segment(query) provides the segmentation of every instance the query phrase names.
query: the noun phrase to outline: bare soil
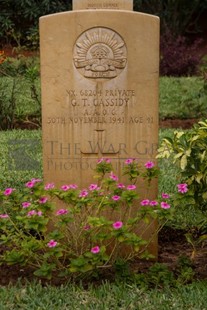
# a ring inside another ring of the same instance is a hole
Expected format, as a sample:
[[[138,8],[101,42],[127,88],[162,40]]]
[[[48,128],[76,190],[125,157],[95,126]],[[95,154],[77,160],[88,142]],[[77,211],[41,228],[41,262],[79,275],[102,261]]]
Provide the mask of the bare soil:
[[[206,263],[207,246],[197,248],[196,254],[192,260],[193,249],[187,242],[183,232],[181,231],[173,230],[169,228],[165,228],[159,236],[158,257],[157,263],[165,264],[172,272],[176,273],[178,266],[178,259],[184,256],[190,259],[192,265],[191,265],[195,274],[193,279],[198,280],[207,279],[207,261]],[[5,286],[11,284],[15,284],[18,278],[24,283],[29,281],[33,281],[36,277],[33,275],[33,271],[29,268],[16,265],[10,266],[2,265],[0,269],[0,285]],[[156,261],[144,261],[140,260],[142,261],[137,261],[132,264],[132,269],[137,273],[145,273],[148,271],[149,267],[153,265]],[[57,286],[65,283],[70,280],[67,278],[62,279],[55,277],[49,281],[45,279],[40,279],[43,285],[45,284],[49,284]],[[102,280],[107,279],[105,280],[114,281],[114,272],[109,270],[101,276]],[[95,285],[100,284],[100,279],[91,280]],[[4,249],[0,245],[0,255]],[[89,285],[88,280],[84,285]]]

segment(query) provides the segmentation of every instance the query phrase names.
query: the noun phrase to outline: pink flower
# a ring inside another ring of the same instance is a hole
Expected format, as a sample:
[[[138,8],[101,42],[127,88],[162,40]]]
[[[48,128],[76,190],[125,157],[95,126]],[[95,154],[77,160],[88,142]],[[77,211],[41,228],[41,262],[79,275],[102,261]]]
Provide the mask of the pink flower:
[[[84,190],[81,191],[79,195],[79,197],[83,197],[83,198],[88,196],[88,191],[84,189]]]
[[[146,167],[144,168],[150,169],[154,167],[156,165],[151,161],[147,161],[149,162],[146,162],[144,166]]]
[[[106,163],[110,163],[112,161],[110,159],[106,158],[101,158],[97,160],[98,165],[99,164],[103,162],[104,160]]]
[[[117,186],[118,188],[123,189],[125,188],[125,185],[121,183],[120,182]]]
[[[54,188],[54,183],[49,183],[47,184],[46,184],[44,188],[45,190],[49,190]]]
[[[121,197],[117,195],[113,195],[115,196],[112,196],[112,198],[114,201],[118,201],[120,198]]]
[[[132,190],[136,189],[136,185],[128,185],[127,188],[127,190]]]
[[[91,228],[91,226],[90,225],[86,225],[82,228],[85,230],[90,230]]]
[[[61,189],[64,191],[66,191],[70,189],[70,185],[63,185],[62,187],[61,185]]]
[[[109,176],[112,180],[117,181],[118,181],[118,177],[111,171],[110,176]]]
[[[29,202],[23,202],[22,205],[23,208],[26,208],[30,206],[32,204]]]
[[[44,196],[39,199],[39,203],[42,204],[46,203],[48,200],[48,198]]]
[[[150,201],[150,206],[154,206],[158,205],[158,202],[154,200],[152,201]]]
[[[0,218],[8,218],[10,216],[7,214],[0,214]]]
[[[93,191],[94,190],[98,190],[99,188],[97,184],[90,184],[89,189],[89,190]]]
[[[56,213],[56,215],[63,215],[68,213],[68,210],[64,209],[59,209]]]
[[[182,193],[186,193],[188,190],[188,185],[186,183],[182,183],[177,185],[178,191],[178,192]]]
[[[125,162],[125,164],[129,164],[133,163],[134,159],[128,158],[130,159],[126,159]]]
[[[27,215],[29,217],[35,215],[37,215],[37,212],[34,210],[32,210],[28,212]]]
[[[150,204],[150,200],[148,199],[144,199],[146,200],[143,200],[139,203],[143,206],[146,206]]]
[[[165,209],[169,209],[171,207],[168,203],[164,202],[161,202],[161,208]]]
[[[37,182],[41,182],[42,180],[38,178],[32,178],[31,181],[35,183]]]
[[[96,254],[100,252],[100,247],[98,246],[96,246],[92,248],[91,251],[93,254]]]
[[[170,198],[170,195],[166,193],[162,193],[162,197],[163,199],[167,199]]]
[[[51,248],[56,246],[57,244],[57,242],[53,240],[50,240],[47,244],[47,246]]]
[[[72,189],[77,189],[79,187],[75,184],[71,184],[70,187]]]
[[[38,211],[37,214],[38,216],[42,216],[42,211]]]
[[[120,221],[115,222],[113,224],[113,228],[116,229],[120,229],[123,225],[124,224]]]
[[[11,188],[7,188],[6,190],[5,188],[4,194],[5,196],[9,196],[13,191],[15,189]]]
[[[35,183],[36,182],[30,181],[28,182],[24,185],[28,188],[30,188],[34,187]]]

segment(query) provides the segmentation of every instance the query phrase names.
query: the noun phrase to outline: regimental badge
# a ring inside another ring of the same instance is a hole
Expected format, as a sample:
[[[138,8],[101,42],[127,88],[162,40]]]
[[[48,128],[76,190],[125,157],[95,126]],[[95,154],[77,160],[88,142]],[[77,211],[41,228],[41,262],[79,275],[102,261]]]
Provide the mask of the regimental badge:
[[[74,49],[74,65],[83,76],[87,78],[96,79],[111,79],[117,77],[122,71],[125,67],[127,62],[127,51],[126,46],[124,41],[118,33],[108,28],[96,27],[97,28],[92,28],[86,31],[79,36],[75,44]]]

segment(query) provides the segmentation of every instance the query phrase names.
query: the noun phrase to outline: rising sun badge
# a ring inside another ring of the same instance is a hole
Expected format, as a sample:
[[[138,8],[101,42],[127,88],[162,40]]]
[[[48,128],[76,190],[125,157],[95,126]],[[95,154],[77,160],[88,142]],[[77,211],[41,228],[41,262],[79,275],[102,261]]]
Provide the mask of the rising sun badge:
[[[87,78],[96,79],[109,79],[117,77],[122,71],[125,67],[127,62],[127,53],[126,46],[124,41],[119,34],[114,31],[110,29],[101,27],[97,27],[88,30],[81,34],[77,40],[74,47],[74,65],[83,76]]]

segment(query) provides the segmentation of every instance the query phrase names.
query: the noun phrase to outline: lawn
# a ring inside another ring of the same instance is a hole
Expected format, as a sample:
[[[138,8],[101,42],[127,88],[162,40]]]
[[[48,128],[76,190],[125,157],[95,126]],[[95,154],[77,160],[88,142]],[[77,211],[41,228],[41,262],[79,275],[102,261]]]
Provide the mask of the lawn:
[[[0,309],[5,310],[15,310],[19,309],[24,310],[56,310],[60,309],[65,310],[84,310],[88,309],[99,310],[146,310],[164,310],[168,309],[183,310],[202,310],[206,309],[207,299],[207,282],[203,281],[184,286],[180,286],[176,288],[154,289],[146,291],[135,284],[119,283],[104,283],[98,286],[90,286],[86,289],[81,286],[69,284],[58,287],[44,286],[37,282],[31,284],[23,285],[17,282],[16,286],[0,287]]]

